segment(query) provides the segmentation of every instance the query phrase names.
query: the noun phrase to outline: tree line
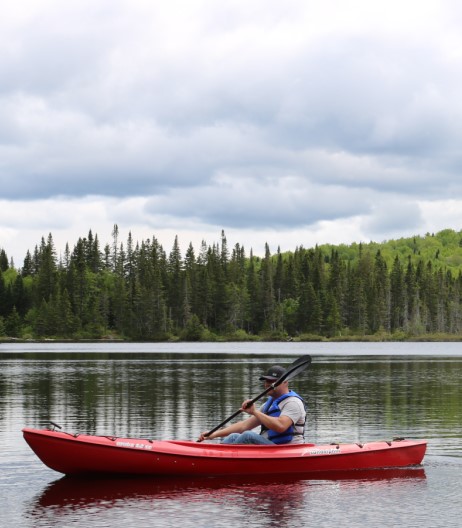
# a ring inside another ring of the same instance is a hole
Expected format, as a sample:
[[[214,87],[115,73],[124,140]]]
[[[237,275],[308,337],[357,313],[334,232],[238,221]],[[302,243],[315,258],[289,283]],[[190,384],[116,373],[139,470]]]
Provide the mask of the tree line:
[[[10,265],[5,250],[0,250],[0,336],[27,338],[99,339],[109,336],[133,340],[289,339],[336,338],[373,335],[410,336],[440,333],[457,335],[462,331],[461,272],[455,273],[433,259],[422,259],[416,251],[404,257],[398,252],[392,258],[383,256],[380,245],[356,245],[354,256],[343,257],[336,247],[297,248],[292,252],[271,254],[268,244],[262,257],[247,254],[239,243],[230,249],[223,231],[220,241],[211,245],[203,241],[198,251],[190,243],[183,256],[176,237],[170,252],[166,251],[155,237],[135,243],[130,232],[126,241],[120,242],[118,226],[114,225],[111,244],[101,248],[97,235],[91,234],[78,240],[72,250],[66,245],[64,255],[58,259],[51,234],[25,256],[23,267],[17,270]]]

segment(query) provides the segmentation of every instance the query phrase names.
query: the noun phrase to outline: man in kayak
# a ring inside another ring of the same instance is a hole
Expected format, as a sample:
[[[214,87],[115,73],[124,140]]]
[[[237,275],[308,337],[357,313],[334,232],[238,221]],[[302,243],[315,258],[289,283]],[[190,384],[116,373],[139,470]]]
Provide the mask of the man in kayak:
[[[224,437],[222,443],[233,444],[299,444],[304,442],[304,430],[306,413],[302,398],[288,387],[288,381],[285,381],[268,392],[269,398],[261,408],[257,409],[254,404],[247,407],[252,400],[247,400],[242,403],[241,411],[250,415],[247,419],[218,430],[207,436],[206,430],[199,436],[198,441]],[[265,375],[260,376],[259,380],[264,381],[266,389],[286,372],[279,364],[271,367]],[[252,431],[260,425],[260,433]]]

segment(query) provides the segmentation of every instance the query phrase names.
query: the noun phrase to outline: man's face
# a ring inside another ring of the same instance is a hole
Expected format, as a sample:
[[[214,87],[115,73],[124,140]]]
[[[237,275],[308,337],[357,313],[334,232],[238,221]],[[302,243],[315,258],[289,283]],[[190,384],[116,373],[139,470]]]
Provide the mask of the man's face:
[[[276,395],[281,391],[284,389],[287,384],[287,382],[283,382],[282,384],[278,385],[278,387],[272,389],[267,393],[272,396]],[[277,380],[264,380],[265,389],[267,389]]]
[[[266,390],[267,389],[277,380],[264,380],[264,384]],[[274,390],[273,388],[270,392],[274,391]]]

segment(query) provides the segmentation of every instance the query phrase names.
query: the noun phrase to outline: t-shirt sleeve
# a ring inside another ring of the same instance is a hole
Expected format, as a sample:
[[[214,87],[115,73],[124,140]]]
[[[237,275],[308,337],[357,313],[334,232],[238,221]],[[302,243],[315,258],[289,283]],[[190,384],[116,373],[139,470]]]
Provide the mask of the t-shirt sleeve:
[[[305,413],[303,405],[301,401],[297,398],[291,397],[280,403],[281,412],[281,416],[288,416],[292,421],[294,425],[302,419]]]

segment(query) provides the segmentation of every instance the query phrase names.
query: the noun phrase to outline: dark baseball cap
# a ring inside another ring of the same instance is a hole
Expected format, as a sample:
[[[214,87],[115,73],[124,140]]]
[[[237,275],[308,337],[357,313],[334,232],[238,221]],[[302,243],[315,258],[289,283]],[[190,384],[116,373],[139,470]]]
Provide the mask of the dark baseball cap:
[[[265,375],[260,376],[259,379],[261,381],[265,380],[268,381],[274,381],[280,378],[286,371],[286,369],[281,366],[277,365],[273,365],[275,366],[270,367]]]

